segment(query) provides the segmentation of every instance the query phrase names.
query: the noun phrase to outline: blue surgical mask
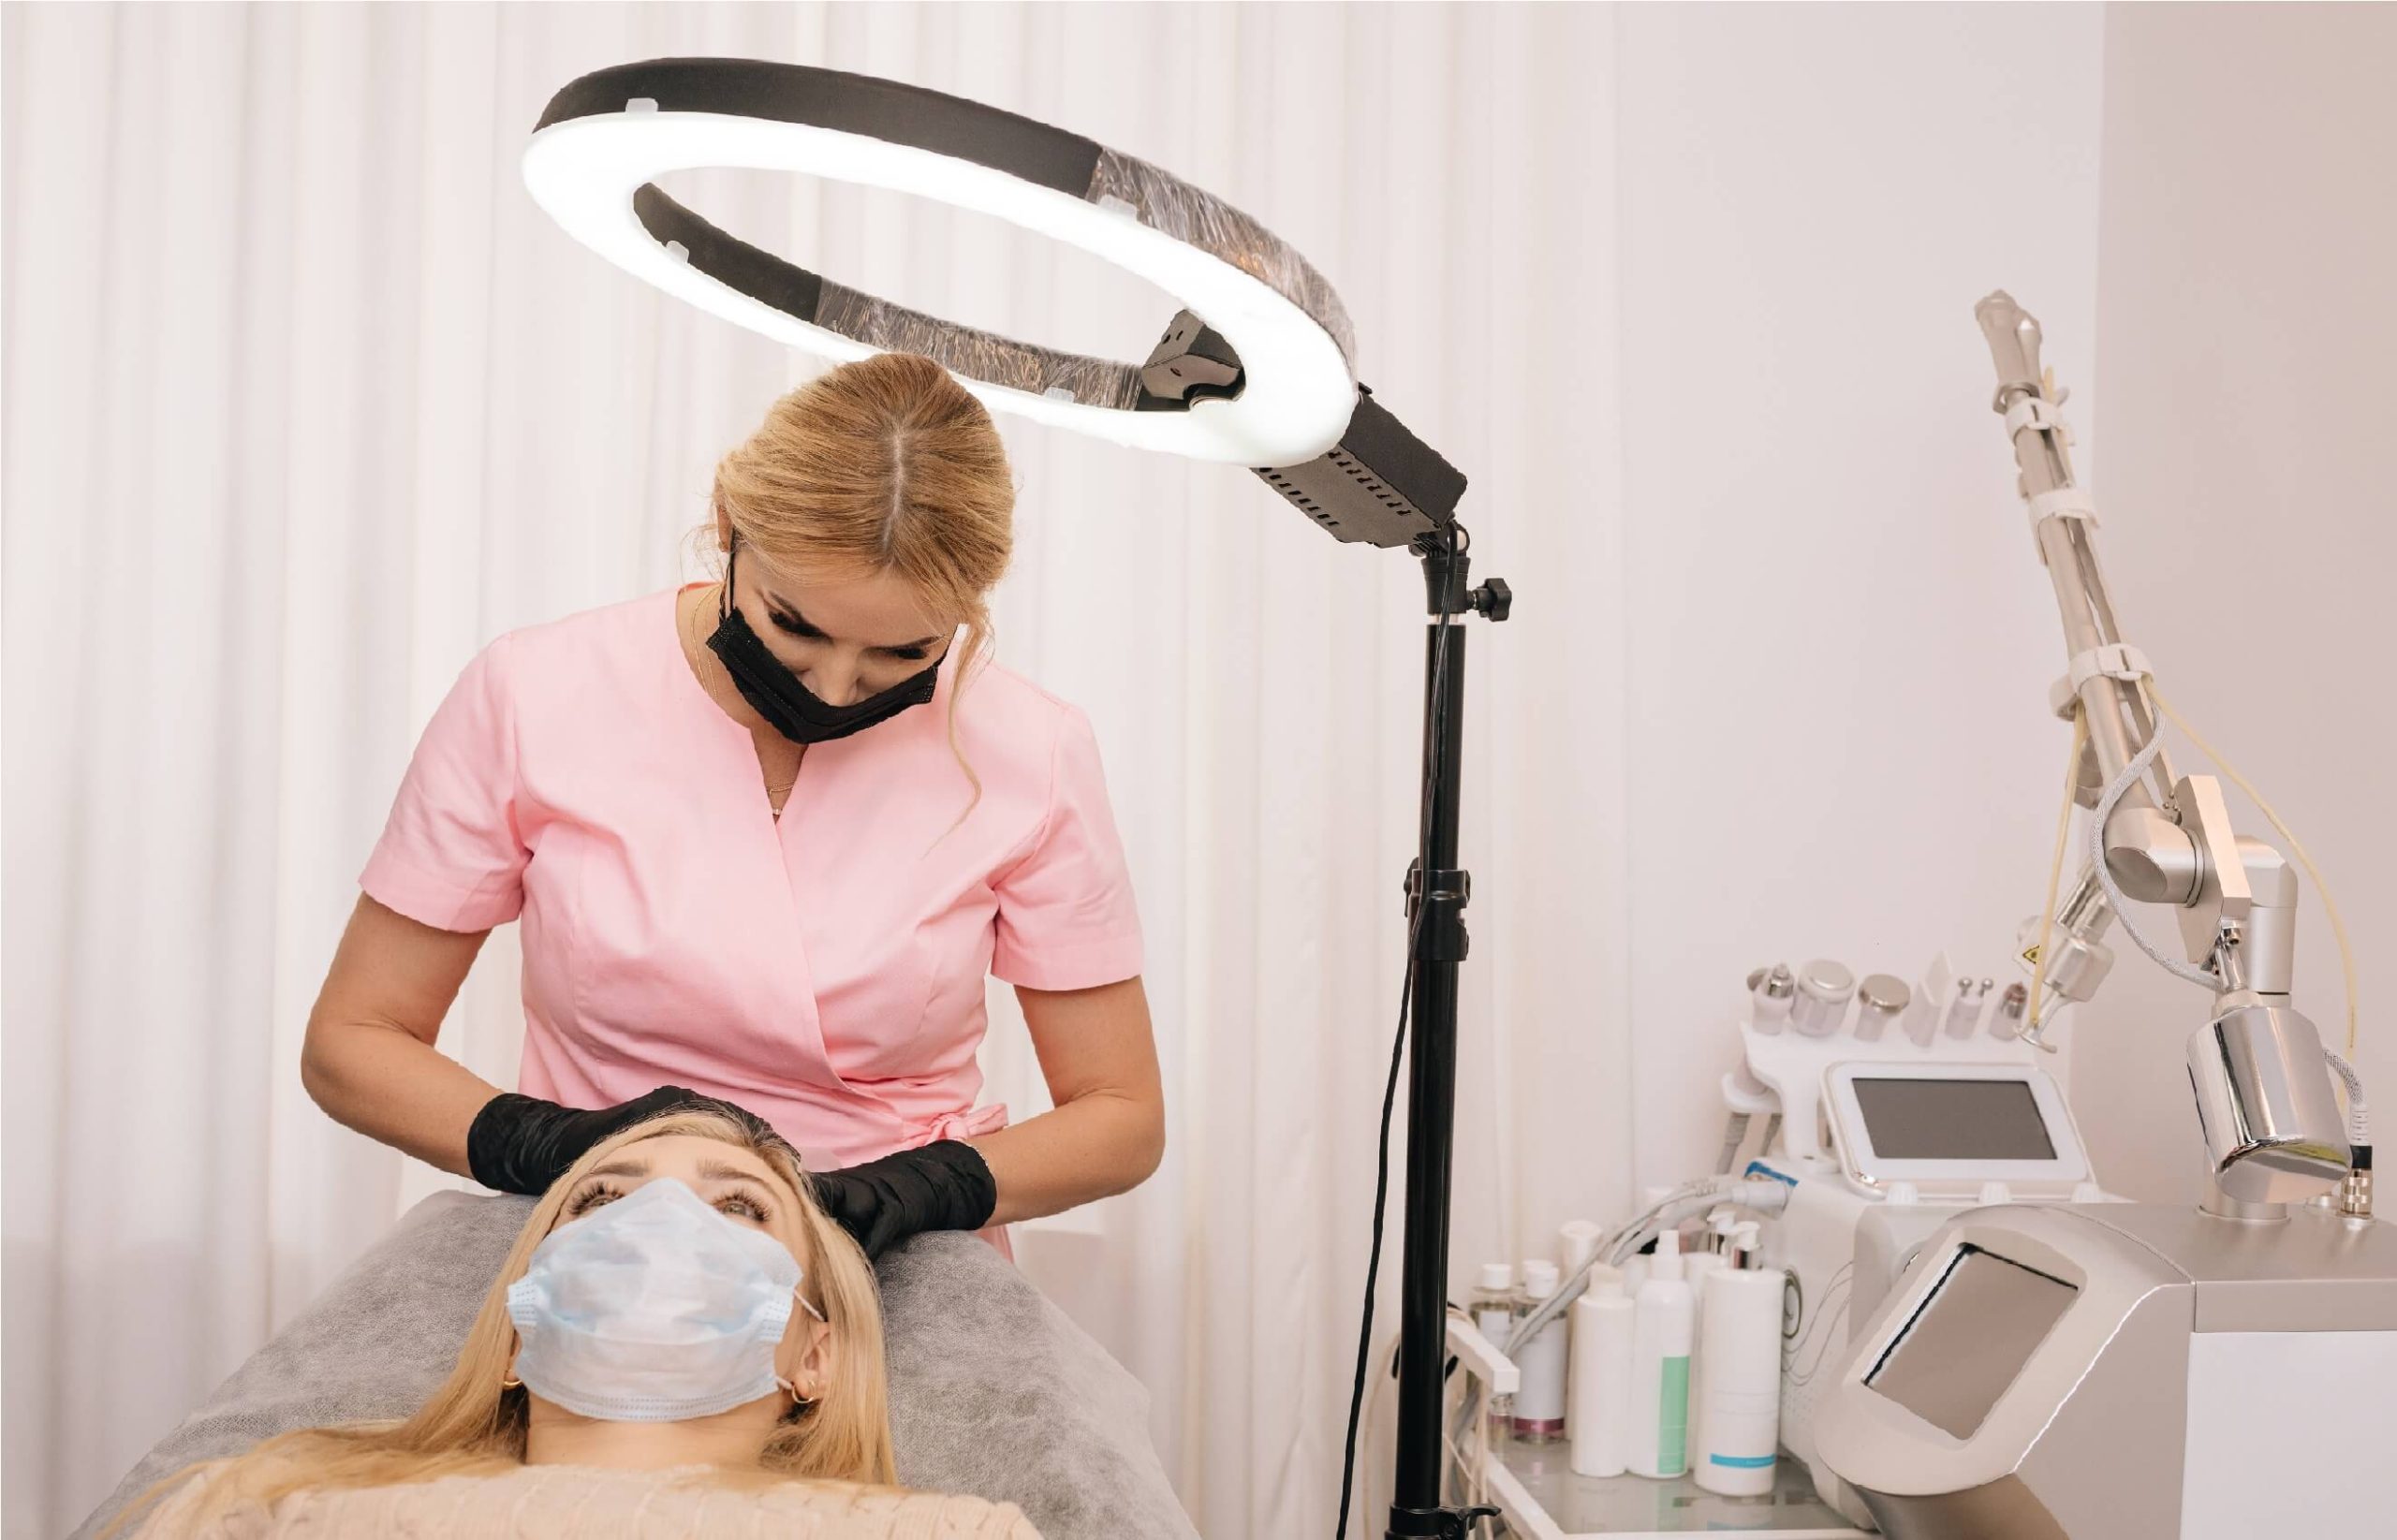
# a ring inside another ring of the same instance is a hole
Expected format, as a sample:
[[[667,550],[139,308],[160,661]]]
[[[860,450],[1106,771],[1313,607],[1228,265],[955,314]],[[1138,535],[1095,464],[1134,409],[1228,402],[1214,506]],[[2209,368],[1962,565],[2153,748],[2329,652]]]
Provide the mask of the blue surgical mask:
[[[802,1276],[799,1265],[780,1241],[716,1212],[682,1181],[661,1177],[555,1230],[534,1251],[527,1272],[507,1290],[508,1313],[522,1340],[514,1372],[530,1391],[581,1415],[611,1421],[665,1422],[712,1415],[790,1388],[776,1373],[774,1358]]]

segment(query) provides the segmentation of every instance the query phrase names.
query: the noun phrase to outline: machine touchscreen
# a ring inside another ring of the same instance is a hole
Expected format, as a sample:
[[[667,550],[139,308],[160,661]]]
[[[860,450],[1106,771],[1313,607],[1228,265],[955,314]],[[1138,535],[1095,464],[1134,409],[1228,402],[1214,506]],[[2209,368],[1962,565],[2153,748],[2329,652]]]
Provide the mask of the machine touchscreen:
[[[2057,1153],[2029,1084],[2020,1079],[1869,1078],[1859,1076],[1852,1085],[1875,1155],[1887,1160],[2053,1160]]]
[[[1958,1439],[1969,1439],[2078,1295],[2074,1286],[1974,1246],[1960,1247],[1940,1283],[1865,1378],[1866,1385]]]

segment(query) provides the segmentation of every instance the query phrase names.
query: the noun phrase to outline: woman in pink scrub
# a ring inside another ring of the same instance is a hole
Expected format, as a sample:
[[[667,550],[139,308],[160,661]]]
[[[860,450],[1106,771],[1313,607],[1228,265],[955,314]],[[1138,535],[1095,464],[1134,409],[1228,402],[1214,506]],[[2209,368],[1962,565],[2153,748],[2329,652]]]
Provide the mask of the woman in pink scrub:
[[[715,474],[713,531],[728,574],[502,634],[467,665],[417,745],[307,1028],[301,1074],[311,1095],[340,1122],[503,1192],[539,1193],[597,1140],[671,1104],[726,1103],[769,1123],[801,1152],[826,1206],[874,1254],[919,1230],[995,1228],[1131,1188],[1154,1170],[1163,1151],[1163,1109],[1133,898],[1091,730],[1081,712],[989,660],[986,598],[1010,556],[1013,486],[1002,442],[981,403],[928,358],[887,353],[834,369],[784,398]],[[438,1026],[491,928],[520,919],[525,1033],[518,1093],[501,1092],[436,1049]],[[978,1106],[986,974],[1014,985],[1055,1108],[1010,1127],[1003,1106]]]

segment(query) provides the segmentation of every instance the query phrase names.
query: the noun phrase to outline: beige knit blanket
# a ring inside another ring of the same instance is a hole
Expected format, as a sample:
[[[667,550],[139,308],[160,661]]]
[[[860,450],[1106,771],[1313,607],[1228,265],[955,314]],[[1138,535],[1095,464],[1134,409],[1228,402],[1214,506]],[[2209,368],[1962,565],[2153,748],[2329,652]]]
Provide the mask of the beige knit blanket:
[[[638,1473],[547,1464],[490,1475],[450,1476],[406,1486],[301,1492],[281,1500],[269,1511],[249,1501],[199,1526],[192,1518],[201,1482],[190,1481],[169,1495],[137,1532],[140,1540],[1040,1540],[1014,1503],[843,1483],[794,1480],[765,1488],[730,1488],[705,1481],[706,1466]]]

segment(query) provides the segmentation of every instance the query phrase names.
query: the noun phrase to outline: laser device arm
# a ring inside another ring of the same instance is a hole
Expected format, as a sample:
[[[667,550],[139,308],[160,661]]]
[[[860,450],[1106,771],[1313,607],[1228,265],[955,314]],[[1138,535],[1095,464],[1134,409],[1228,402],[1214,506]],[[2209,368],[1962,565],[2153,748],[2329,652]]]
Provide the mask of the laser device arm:
[[[2086,808],[2154,743],[2159,722],[2145,656],[2125,642],[2096,557],[2094,504],[2074,480],[2062,402],[2040,365],[2041,330],[2036,319],[2001,290],[1981,301],[1975,312],[1991,346],[2000,381],[1993,404],[2006,420],[2037,549],[2056,593],[2068,654],[2068,671],[2051,694],[2060,716],[2080,710],[2087,727],[2087,749],[2077,798]],[[2125,897],[2177,907],[2187,961],[2220,979],[2225,950],[2233,951],[2232,972],[2257,994],[2287,995],[2297,893],[2294,874],[2272,845],[2235,834],[2214,776],[2175,777],[2163,749],[2156,745],[2144,774],[2132,778],[2109,815],[2103,840],[2108,875]],[[2058,913],[2058,930],[2066,937],[2099,937],[2113,915],[2098,873],[2087,868]]]
[[[2146,657],[2125,640],[2096,558],[2095,504],[2074,479],[2060,392],[2041,365],[2039,323],[2002,290],[1975,306],[1999,377],[1993,408],[2004,417],[2037,546],[2057,596],[2068,655],[2067,672],[2051,693],[2059,716],[2081,715],[2087,731],[2074,798],[2098,816],[2091,860],[2059,911],[2052,933],[2037,937],[2064,999],[2087,1000],[2111,961],[2101,939],[2123,899],[2174,907],[2185,965],[2135,940],[2175,974],[2212,988],[2215,1017],[2190,1045],[2190,1066],[2218,1196],[2229,1206],[2287,1202],[2345,1179],[2347,1155],[2317,1034],[2289,1005],[2299,884],[2291,865],[2272,844],[2236,833],[2215,776],[2175,776],[2158,736],[2160,714]]]

